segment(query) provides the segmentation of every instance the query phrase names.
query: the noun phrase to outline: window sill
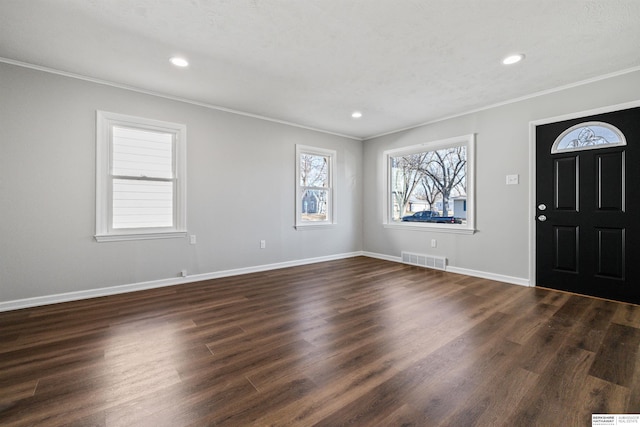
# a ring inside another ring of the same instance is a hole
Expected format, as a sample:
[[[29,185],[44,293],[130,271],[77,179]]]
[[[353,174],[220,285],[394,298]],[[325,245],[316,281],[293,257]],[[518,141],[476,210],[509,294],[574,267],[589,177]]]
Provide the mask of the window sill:
[[[477,231],[473,228],[469,228],[452,225],[440,224],[398,224],[386,223],[383,224],[384,228],[395,229],[409,230],[416,231],[424,231],[444,233],[472,235]]]
[[[158,239],[179,238],[183,238],[187,236],[187,231],[177,231],[173,232],[164,232],[148,233],[126,234],[119,234],[97,235],[94,236],[97,242],[129,241],[134,240],[147,240]]]
[[[328,229],[335,228],[336,224],[334,223],[321,223],[317,224],[297,224],[293,226],[297,230],[309,230]]]

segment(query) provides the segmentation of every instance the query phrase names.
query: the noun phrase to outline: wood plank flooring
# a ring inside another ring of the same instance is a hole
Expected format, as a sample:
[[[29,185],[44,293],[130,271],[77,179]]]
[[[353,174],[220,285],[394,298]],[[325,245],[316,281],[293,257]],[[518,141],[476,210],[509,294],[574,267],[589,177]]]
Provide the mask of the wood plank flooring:
[[[537,288],[528,288],[362,257],[101,298],[0,313],[0,425],[7,426],[342,426],[591,426],[591,413],[640,413],[640,307]]]

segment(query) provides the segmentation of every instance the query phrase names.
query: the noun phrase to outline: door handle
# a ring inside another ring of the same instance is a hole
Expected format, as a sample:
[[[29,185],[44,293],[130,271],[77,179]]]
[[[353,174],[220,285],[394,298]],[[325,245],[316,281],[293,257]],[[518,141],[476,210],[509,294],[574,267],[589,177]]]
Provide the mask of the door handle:
[[[539,215],[537,219],[541,222],[543,222],[547,220],[547,217],[544,215]]]

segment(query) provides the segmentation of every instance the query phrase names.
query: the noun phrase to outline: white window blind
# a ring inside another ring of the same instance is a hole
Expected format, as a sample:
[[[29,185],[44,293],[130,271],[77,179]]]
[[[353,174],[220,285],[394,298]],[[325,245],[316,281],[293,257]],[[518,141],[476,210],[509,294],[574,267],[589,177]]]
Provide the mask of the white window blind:
[[[175,189],[173,165],[173,134],[118,127],[114,127],[112,143],[112,199],[113,206],[112,225],[113,229],[152,227],[173,227],[173,204]]]

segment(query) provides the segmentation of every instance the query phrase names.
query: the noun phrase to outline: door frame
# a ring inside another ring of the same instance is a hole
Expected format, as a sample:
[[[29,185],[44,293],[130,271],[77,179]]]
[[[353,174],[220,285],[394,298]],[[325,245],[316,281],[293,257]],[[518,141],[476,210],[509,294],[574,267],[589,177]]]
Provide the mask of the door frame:
[[[536,212],[535,207],[537,206],[536,193],[536,184],[537,180],[536,167],[536,127],[556,122],[612,112],[631,108],[640,107],[640,100],[618,104],[551,117],[535,120],[529,122],[529,203],[528,210],[529,242],[529,287],[536,287],[536,266],[537,262],[536,255]]]

